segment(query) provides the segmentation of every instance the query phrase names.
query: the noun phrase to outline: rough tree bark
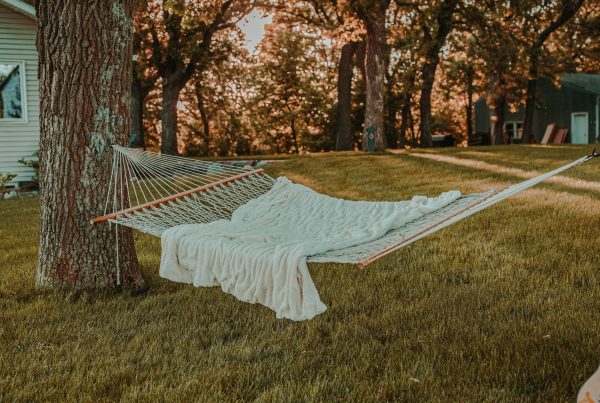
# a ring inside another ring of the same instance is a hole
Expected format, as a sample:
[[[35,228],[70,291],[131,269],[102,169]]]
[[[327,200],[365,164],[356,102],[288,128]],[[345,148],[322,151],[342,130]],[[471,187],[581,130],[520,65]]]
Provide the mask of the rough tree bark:
[[[367,30],[366,41],[366,58],[365,62],[366,82],[366,102],[364,131],[362,141],[362,150],[367,151],[383,151],[387,147],[384,128],[384,102],[385,80],[385,58],[386,36],[385,17],[390,0],[376,0],[359,9],[359,16],[363,21]]]
[[[556,31],[567,22],[576,14],[583,4],[584,0],[565,1],[562,7],[561,12],[556,19],[551,22],[540,34],[529,51],[528,83],[527,87],[525,111],[525,116],[523,124],[523,143],[529,143],[533,136],[533,123],[535,107],[537,82],[539,74],[539,59],[541,55],[542,48],[552,33]]]
[[[102,213],[107,195],[112,163],[111,144],[127,144],[130,120],[132,0],[77,1],[73,0],[37,0],[39,71],[41,108],[40,115],[41,134],[40,139],[40,243],[36,286],[73,288],[117,288],[117,260],[115,250],[115,230],[107,225],[91,226],[88,219]],[[119,255],[120,283],[126,288],[135,290],[144,287],[130,231],[122,228],[119,235]]]
[[[354,150],[352,127],[351,117],[352,109],[352,90],[353,68],[353,58],[358,45],[355,41],[343,45],[341,51],[340,59],[338,65],[337,101],[336,118],[336,143],[335,147],[336,151]]]
[[[425,23],[422,28],[424,36],[425,46],[425,61],[422,68],[422,83],[420,103],[420,143],[421,147],[432,147],[432,126],[431,95],[435,79],[436,71],[440,60],[439,53],[454,25],[453,20],[454,12],[459,0],[442,0],[439,6],[436,16],[437,30],[434,36],[431,36],[430,29]]]

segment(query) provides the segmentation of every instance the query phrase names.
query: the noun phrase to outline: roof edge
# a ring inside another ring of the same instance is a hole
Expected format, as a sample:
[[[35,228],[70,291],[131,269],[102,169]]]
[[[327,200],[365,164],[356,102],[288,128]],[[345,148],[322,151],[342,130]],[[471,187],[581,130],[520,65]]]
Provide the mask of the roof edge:
[[[0,5],[3,5],[25,16],[35,20],[37,19],[36,14],[35,8],[21,0],[0,0]]]

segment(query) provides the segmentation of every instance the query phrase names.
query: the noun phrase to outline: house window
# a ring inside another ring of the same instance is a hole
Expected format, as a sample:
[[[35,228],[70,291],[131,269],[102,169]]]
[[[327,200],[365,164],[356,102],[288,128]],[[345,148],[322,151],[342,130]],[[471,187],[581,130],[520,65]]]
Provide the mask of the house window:
[[[19,121],[25,121],[26,117],[25,86],[24,67],[24,62],[0,61],[0,122]]]
[[[504,123],[504,131],[511,139],[518,140],[522,139],[523,131],[523,122],[521,121],[508,121]]]

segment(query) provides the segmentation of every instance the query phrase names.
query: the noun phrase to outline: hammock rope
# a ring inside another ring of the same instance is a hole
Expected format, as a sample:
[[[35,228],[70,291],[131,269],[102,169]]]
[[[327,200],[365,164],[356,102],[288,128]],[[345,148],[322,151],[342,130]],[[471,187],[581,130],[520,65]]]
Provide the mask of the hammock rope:
[[[276,181],[261,169],[237,166],[233,163],[204,161],[114,146],[113,166],[103,215],[90,220],[92,224],[110,223],[116,225],[117,237],[120,226],[125,226],[159,237],[167,229],[181,224],[206,223],[221,219],[229,219],[237,208],[269,191]],[[330,251],[309,257],[308,262],[327,262],[350,263],[363,267],[395,251],[544,181],[600,155],[595,151],[591,154],[549,172],[503,189],[465,195],[446,206],[389,232],[381,238],[371,242],[343,249]],[[120,275],[117,267],[118,282]]]

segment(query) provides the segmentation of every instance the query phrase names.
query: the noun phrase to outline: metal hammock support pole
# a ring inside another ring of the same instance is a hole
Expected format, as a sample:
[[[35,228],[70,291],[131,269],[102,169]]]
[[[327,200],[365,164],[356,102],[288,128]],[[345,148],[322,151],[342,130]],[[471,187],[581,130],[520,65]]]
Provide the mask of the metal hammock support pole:
[[[168,228],[182,224],[206,223],[220,219],[228,219],[237,208],[269,191],[275,181],[261,169],[245,169],[230,163],[211,162],[166,155],[114,146],[113,166],[104,214],[89,221],[94,225],[108,222],[115,225],[116,251],[117,266],[120,264],[118,246],[120,226],[127,226],[159,237]],[[362,268],[395,251],[480,211],[569,169],[600,156],[595,148],[591,154],[546,173],[497,191],[493,190],[476,194],[464,195],[447,206],[408,223],[371,242],[307,257],[309,262],[328,262],[353,263]],[[117,283],[120,284],[120,270],[116,267]]]

